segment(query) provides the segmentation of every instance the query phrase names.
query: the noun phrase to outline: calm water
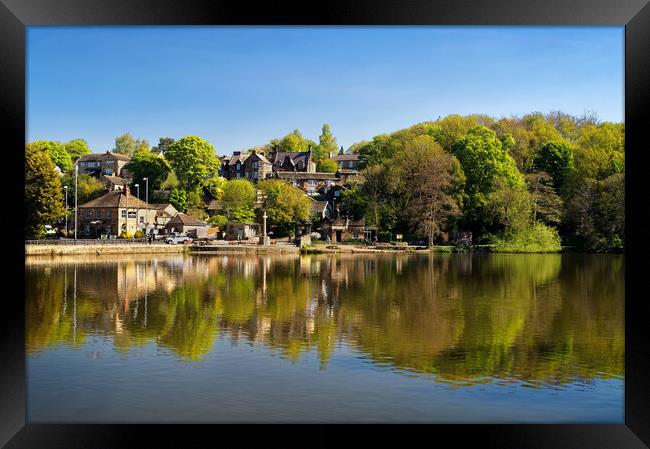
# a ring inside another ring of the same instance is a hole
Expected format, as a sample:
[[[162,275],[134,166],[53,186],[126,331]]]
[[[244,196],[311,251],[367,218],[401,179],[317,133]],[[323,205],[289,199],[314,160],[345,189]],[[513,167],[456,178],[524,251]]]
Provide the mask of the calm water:
[[[28,258],[26,265],[28,421],[33,422],[500,422],[624,422],[624,256],[612,255],[422,255],[334,256],[173,256]]]

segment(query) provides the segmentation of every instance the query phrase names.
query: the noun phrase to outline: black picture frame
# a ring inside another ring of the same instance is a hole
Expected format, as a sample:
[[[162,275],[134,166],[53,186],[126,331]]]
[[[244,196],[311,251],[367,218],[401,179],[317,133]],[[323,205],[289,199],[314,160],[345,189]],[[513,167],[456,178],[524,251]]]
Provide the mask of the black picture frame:
[[[427,25],[625,25],[626,219],[626,278],[625,425],[440,425],[419,427],[418,433],[433,444],[442,437],[451,439],[455,444],[472,441],[483,447],[582,448],[640,448],[650,446],[649,388],[646,383],[650,377],[650,337],[646,323],[644,285],[645,266],[643,258],[649,247],[647,232],[650,226],[644,210],[646,187],[642,170],[650,149],[645,139],[650,106],[650,6],[646,0],[586,0],[562,1],[517,0],[443,1],[410,0],[399,2],[376,1],[326,2],[309,11],[307,2],[262,3],[186,0],[123,0],[0,0],[0,118],[7,132],[3,136],[5,193],[17,192],[23,179],[25,131],[25,27],[32,25],[69,25],[246,24],[381,25],[408,24]],[[26,424],[25,379],[24,280],[24,268],[17,260],[24,254],[22,213],[14,212],[22,210],[22,200],[15,193],[2,196],[9,202],[0,218],[0,224],[7,251],[3,272],[6,285],[16,287],[14,294],[5,294],[0,345],[2,368],[0,372],[0,443],[10,448],[89,447],[126,447],[136,437],[145,437],[148,445],[187,447],[198,437],[215,445],[223,442],[223,430],[207,426],[42,425]],[[366,433],[379,441],[402,430],[385,425]],[[258,437],[271,440],[277,433],[267,427]],[[256,432],[236,432],[248,441]]]

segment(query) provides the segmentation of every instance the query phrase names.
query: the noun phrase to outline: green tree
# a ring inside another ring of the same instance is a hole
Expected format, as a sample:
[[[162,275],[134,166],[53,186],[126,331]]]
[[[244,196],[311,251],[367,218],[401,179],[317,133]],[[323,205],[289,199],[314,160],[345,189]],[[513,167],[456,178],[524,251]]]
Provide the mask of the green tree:
[[[74,162],[80,157],[86,154],[90,154],[91,150],[88,146],[86,140],[78,138],[79,139],[73,139],[63,145],[67,153],[68,153]]]
[[[152,151],[157,153],[161,151],[163,155],[169,147],[170,146],[175,142],[175,139],[167,137],[161,137],[163,138],[159,138],[159,143],[151,149],[153,150]]]
[[[243,179],[235,179],[227,182],[223,188],[223,195],[222,199],[224,207],[224,211],[230,222],[252,222],[255,216],[254,212],[254,208],[257,198],[257,193],[255,187],[250,181]]]
[[[300,189],[284,181],[275,179],[265,179],[258,182],[258,187],[262,193],[264,198],[264,208],[268,215],[271,225],[275,227],[279,235],[285,235],[290,234],[296,224],[308,221],[309,219],[312,200]]]
[[[454,153],[459,160],[466,178],[465,194],[466,192],[465,217],[474,228],[482,233],[486,221],[485,208],[490,194],[496,190],[499,181],[516,190],[520,190],[525,187],[524,177],[519,171],[513,159],[503,147],[495,132],[483,126],[479,126],[468,131],[467,135],[453,146]]]
[[[160,189],[165,190],[171,190],[177,187],[178,187],[179,183],[175,173],[172,169],[168,174],[167,178],[161,183],[160,188]]]
[[[196,136],[188,136],[180,139],[169,146],[165,154],[165,158],[169,161],[179,181],[179,185],[187,191],[191,191],[203,185],[206,180],[216,175],[218,171],[220,164],[213,146],[208,142]]]
[[[159,189],[162,183],[166,180],[170,173],[171,169],[167,161],[162,157],[146,149],[142,149],[135,152],[125,167],[133,176],[133,184],[137,183],[144,187],[145,185],[143,178],[147,177],[148,181],[149,189],[154,190]]]
[[[332,133],[329,124],[325,123],[322,127],[322,131],[319,137],[319,145],[315,147],[314,152],[314,160],[318,163],[322,161],[327,160],[331,155],[335,155],[338,151],[338,147],[336,139]]]
[[[27,145],[25,156],[25,233],[27,237],[38,238],[44,236],[44,225],[52,223],[65,215],[63,191],[60,177],[55,170],[55,166],[47,149],[37,145]]]
[[[555,188],[559,189],[563,187],[566,180],[574,168],[574,161],[573,150],[564,142],[553,141],[543,145],[537,154],[534,160],[534,167],[536,170],[546,172],[552,177]]]
[[[62,172],[66,172],[72,169],[72,159],[61,143],[53,141],[43,140],[36,141],[29,144],[30,147],[48,151],[49,154],[52,161]]]
[[[180,212],[185,212],[188,206],[187,193],[184,189],[177,187],[170,192],[169,198],[169,202]]]
[[[530,195],[524,187],[514,187],[501,180],[498,180],[496,189],[489,195],[487,206],[492,213],[497,223],[503,226],[506,235],[512,234],[520,231],[530,225],[532,220],[532,210],[533,206]]]
[[[312,140],[306,139],[298,129],[296,129],[279,139],[273,139],[269,145],[270,153],[281,152],[300,152],[307,151],[310,145],[312,149],[316,149],[316,144]]]
[[[539,220],[547,224],[556,226],[560,224],[563,211],[563,201],[557,194],[553,186],[553,179],[545,172],[534,172],[526,175],[526,181],[533,205],[533,221]]]
[[[134,138],[129,132],[117,137],[115,140],[115,146],[112,151],[115,153],[121,154],[132,155],[137,151],[141,149],[149,149],[149,143],[144,139],[138,139]]]
[[[205,181],[205,187],[215,199],[220,200],[223,196],[224,190],[223,190],[227,182],[226,178],[216,175],[209,178]]]
[[[329,159],[323,159],[318,163],[317,167],[317,171],[321,172],[332,173],[336,173],[339,167],[336,161]]]
[[[228,218],[225,215],[217,214],[215,215],[214,215],[208,219],[208,223],[209,223],[220,228],[220,230],[224,230],[225,228],[226,223],[228,222]]]

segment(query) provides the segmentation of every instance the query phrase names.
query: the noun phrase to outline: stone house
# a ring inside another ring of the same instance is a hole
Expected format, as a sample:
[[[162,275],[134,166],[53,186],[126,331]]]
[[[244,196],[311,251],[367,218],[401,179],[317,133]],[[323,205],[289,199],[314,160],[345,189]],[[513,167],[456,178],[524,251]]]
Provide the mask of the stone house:
[[[253,240],[259,237],[260,231],[260,224],[256,223],[242,223],[230,222],[226,224],[225,233],[225,240]]]
[[[276,152],[273,162],[273,171],[294,172],[300,172],[315,173],[317,164],[313,159],[311,148],[307,151],[303,152]]]
[[[172,204],[168,203],[155,203],[151,204],[156,210],[155,221],[154,219],[153,227],[154,233],[162,233],[162,232],[167,224],[178,212]]]
[[[130,156],[122,154],[114,153],[107,151],[106,153],[96,154],[89,154],[81,156],[78,160],[79,172],[85,174],[98,178],[99,178],[103,175],[125,177],[130,177],[128,170],[124,169],[125,165],[130,161]]]
[[[373,241],[376,235],[376,227],[366,227],[364,218],[353,220],[347,217],[337,217],[335,218],[325,218],[321,223],[320,230],[323,240],[328,238],[332,242],[341,242],[351,240],[360,240],[367,239]]]
[[[176,232],[181,234],[185,234],[194,238],[205,238],[208,234],[208,224],[202,221],[183,213],[178,213],[167,222],[164,229],[166,233]]]
[[[342,147],[337,155],[330,157],[330,159],[338,163],[340,169],[344,169],[359,170],[359,154],[354,153],[350,154],[345,154]]]
[[[298,187],[309,194],[314,193],[320,189],[330,187],[338,183],[340,180],[336,173],[312,172],[284,171],[275,171],[275,177],[289,182],[293,185]]]
[[[272,173],[272,163],[262,154],[253,149],[250,154],[242,154],[238,151],[234,152],[231,157],[225,157],[221,158],[221,167],[220,174],[227,179],[247,179],[253,182],[266,178]]]
[[[79,206],[77,215],[78,225],[78,234],[90,238],[98,238],[102,235],[117,236],[125,229],[132,234],[139,230],[145,231],[155,222],[156,212],[155,207],[130,194],[130,190],[127,182],[122,190],[110,191],[102,196]]]

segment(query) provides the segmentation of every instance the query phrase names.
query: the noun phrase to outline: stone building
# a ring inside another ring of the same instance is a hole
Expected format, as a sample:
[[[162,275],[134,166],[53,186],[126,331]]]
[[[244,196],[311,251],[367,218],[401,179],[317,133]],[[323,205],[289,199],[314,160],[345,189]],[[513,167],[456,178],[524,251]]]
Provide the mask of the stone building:
[[[122,190],[110,191],[100,197],[78,206],[78,235],[90,238],[98,238],[103,235],[117,236],[125,229],[132,234],[139,230],[145,231],[151,224],[155,223],[156,211],[154,206],[145,202],[130,194],[130,190],[127,182]]]
[[[266,178],[272,173],[272,163],[262,154],[253,149],[250,154],[242,154],[239,151],[233,152],[233,156],[221,158],[221,167],[220,174],[227,179],[246,179],[253,182]]]
[[[123,177],[130,177],[127,170],[123,167],[130,161],[129,155],[114,153],[107,151],[106,153],[96,154],[87,154],[82,156],[78,159],[79,173],[88,175],[99,178],[103,175]]]

